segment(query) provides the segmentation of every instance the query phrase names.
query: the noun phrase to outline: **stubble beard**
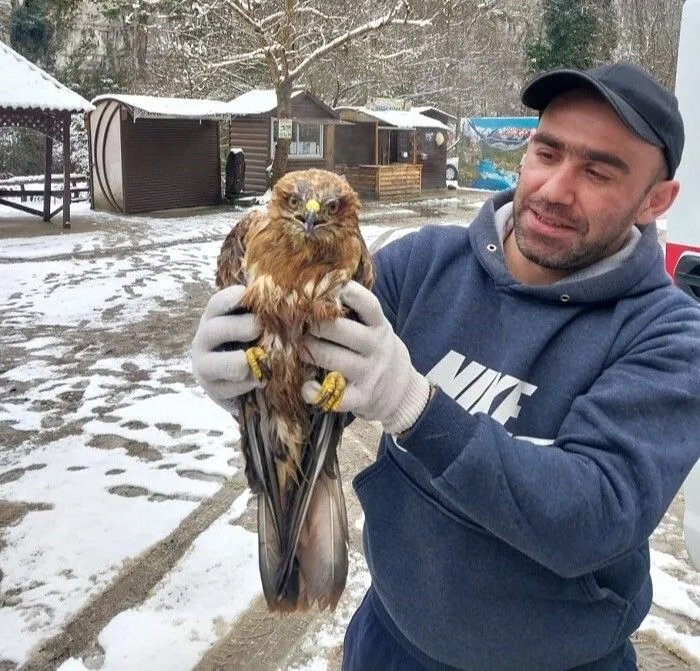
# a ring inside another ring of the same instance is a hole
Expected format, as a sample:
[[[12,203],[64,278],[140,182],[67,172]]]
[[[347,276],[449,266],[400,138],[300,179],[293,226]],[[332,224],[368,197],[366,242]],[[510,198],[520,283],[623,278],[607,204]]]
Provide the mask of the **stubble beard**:
[[[604,230],[617,231],[615,236],[606,237],[597,241],[587,241],[585,237],[589,230],[589,222],[582,218],[571,216],[566,207],[531,198],[520,201],[516,193],[513,211],[513,231],[516,243],[522,255],[531,262],[541,267],[556,271],[573,272],[587,267],[598,261],[615,253],[620,250],[620,236],[622,231],[630,229],[634,222],[634,214],[638,206],[633,207],[621,217],[606,222]],[[549,249],[538,249],[539,245],[529,239],[524,229],[522,221],[523,214],[530,204],[534,205],[540,212],[572,227],[577,233],[578,237],[573,243],[563,248],[553,246]]]

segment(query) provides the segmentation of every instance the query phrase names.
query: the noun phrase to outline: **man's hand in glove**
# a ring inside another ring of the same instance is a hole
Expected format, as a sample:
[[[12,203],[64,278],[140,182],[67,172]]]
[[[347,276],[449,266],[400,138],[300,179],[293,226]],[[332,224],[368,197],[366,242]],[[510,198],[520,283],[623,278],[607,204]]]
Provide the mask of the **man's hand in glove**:
[[[254,315],[238,307],[246,288],[240,285],[233,285],[223,289],[212,296],[205,310],[192,343],[191,356],[194,375],[207,394],[221,406],[230,411],[235,409],[234,402],[238,397],[257,387],[262,387],[264,382],[256,380],[246,359],[244,350],[261,335],[262,327]]]
[[[430,395],[429,381],[412,366],[408,350],[395,333],[385,316],[377,298],[357,282],[351,281],[341,291],[342,303],[357,313],[359,322],[346,318],[323,322],[307,336],[308,354],[302,355],[306,360],[329,371],[339,371],[345,378],[347,385],[337,411],[350,412],[365,419],[380,421],[386,433],[399,434],[411,428],[425,408]],[[303,395],[307,403],[318,402],[320,384],[312,381],[304,384]]]

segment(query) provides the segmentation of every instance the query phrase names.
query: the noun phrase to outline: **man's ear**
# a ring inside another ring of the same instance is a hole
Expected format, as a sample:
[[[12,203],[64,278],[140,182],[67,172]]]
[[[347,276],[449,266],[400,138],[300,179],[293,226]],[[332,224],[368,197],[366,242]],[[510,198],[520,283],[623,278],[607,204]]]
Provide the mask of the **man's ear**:
[[[646,224],[650,223],[666,212],[671,206],[675,200],[680,190],[680,183],[675,180],[665,180],[656,183],[652,186],[637,212],[635,218],[636,223],[641,224]]]

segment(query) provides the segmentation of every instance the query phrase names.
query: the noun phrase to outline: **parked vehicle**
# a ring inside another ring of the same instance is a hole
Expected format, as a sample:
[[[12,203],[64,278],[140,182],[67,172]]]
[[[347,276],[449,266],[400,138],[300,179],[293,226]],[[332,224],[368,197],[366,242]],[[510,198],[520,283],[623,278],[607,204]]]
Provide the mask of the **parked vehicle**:
[[[455,157],[447,158],[446,165],[446,180],[451,181],[457,181],[458,177],[459,157]]]
[[[700,42],[697,38],[700,33],[700,0],[687,0],[683,6],[676,83],[676,92],[684,121],[686,138],[683,159],[677,173],[681,186],[679,197],[669,213],[667,220],[666,269],[679,287],[700,302],[700,193],[695,186],[700,168],[700,70],[697,66],[700,55]],[[692,562],[700,571],[700,463],[697,463],[683,485],[685,501],[684,529],[686,546]]]

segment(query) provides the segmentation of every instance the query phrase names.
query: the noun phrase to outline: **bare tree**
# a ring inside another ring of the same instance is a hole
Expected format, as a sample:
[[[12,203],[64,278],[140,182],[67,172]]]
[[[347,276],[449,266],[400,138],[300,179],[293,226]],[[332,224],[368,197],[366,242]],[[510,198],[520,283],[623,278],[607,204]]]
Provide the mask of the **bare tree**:
[[[417,104],[434,104],[456,115],[514,113],[523,74],[522,48],[535,2],[512,0],[420,0],[420,17],[415,16],[409,3],[396,0],[172,0],[70,0],[81,6],[70,44],[76,56],[71,62],[75,71],[96,72],[87,85],[89,91],[99,88],[161,95],[229,99],[253,87],[283,88],[301,84],[334,106],[338,104],[363,104],[369,96],[407,97]]]
[[[276,91],[278,116],[291,118],[291,98],[294,86],[316,62],[349,44],[392,26],[412,27],[422,29],[430,25],[432,17],[413,18],[413,8],[409,0],[359,0],[349,12],[346,3],[338,1],[286,0],[276,1],[254,0],[220,0],[239,20],[241,32],[245,32],[254,48],[212,64],[213,69],[227,69],[251,62],[264,63],[269,81]],[[272,171],[273,183],[285,173],[291,140],[285,138],[277,138]]]
[[[434,105],[458,117],[463,116],[520,113],[518,94],[523,82],[524,72],[523,43],[529,34],[533,5],[512,0],[453,0],[449,2],[438,0],[425,0],[426,10],[432,18],[431,25],[420,31],[400,31],[388,27],[380,36],[373,35],[351,42],[339,50],[321,59],[311,67],[304,80],[305,85],[322,98],[336,104],[362,104],[370,96],[388,96],[410,99],[413,103]]]
[[[683,0],[618,0],[618,7],[620,30],[617,54],[620,59],[635,62],[649,71],[669,88],[674,89],[681,15],[683,6]]]

